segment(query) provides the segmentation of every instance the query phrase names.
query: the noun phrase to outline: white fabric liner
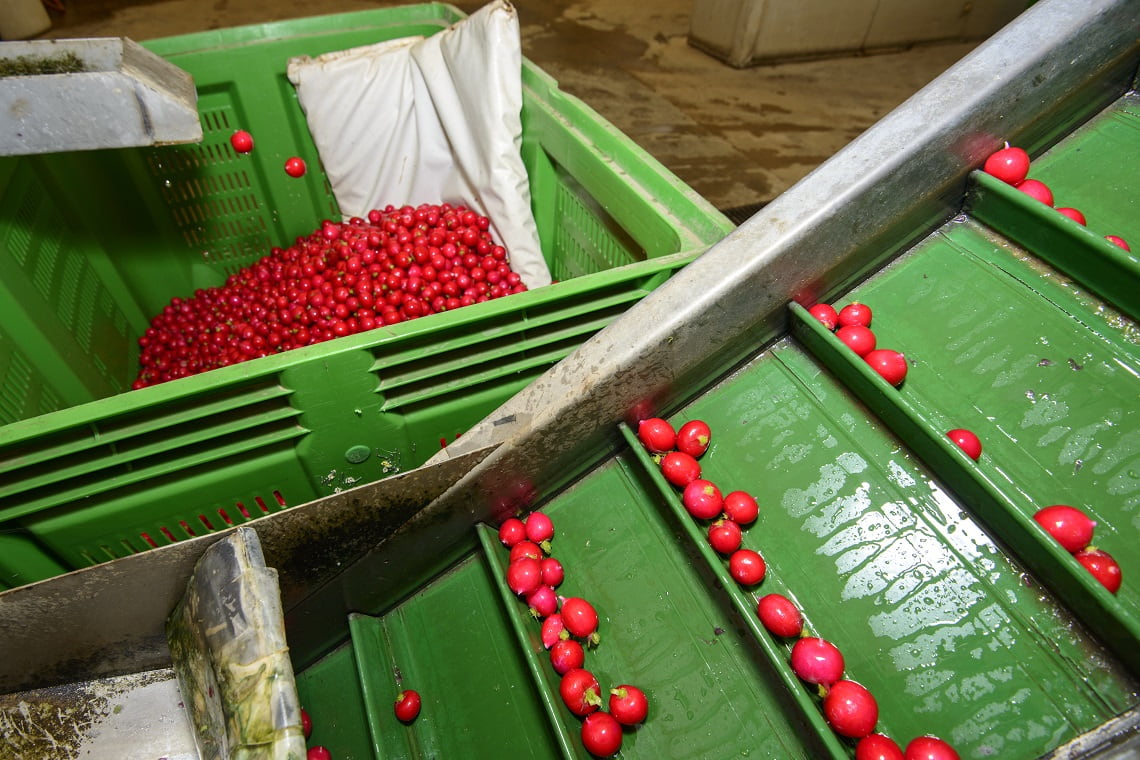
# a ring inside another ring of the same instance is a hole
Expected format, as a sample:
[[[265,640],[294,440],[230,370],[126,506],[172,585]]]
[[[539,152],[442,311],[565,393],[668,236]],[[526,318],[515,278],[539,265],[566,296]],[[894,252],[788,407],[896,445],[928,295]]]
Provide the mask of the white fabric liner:
[[[522,55],[517,14],[509,1],[496,0],[465,19],[430,37],[409,37],[322,55],[290,59],[288,71],[336,198],[345,217],[363,216],[376,207],[442,203],[462,204],[490,218],[493,238],[507,249],[511,265],[529,289],[549,284],[552,278],[544,260],[532,211],[528,177],[521,158]]]

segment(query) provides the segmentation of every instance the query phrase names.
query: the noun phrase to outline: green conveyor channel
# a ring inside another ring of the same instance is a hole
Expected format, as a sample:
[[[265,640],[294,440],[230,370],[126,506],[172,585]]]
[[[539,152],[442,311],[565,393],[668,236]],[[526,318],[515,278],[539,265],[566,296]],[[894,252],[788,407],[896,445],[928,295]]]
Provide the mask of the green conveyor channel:
[[[1140,561],[1135,540],[1140,499],[1140,333],[1134,320],[1140,301],[1129,285],[1140,265],[1102,240],[1109,233],[1140,243],[1137,101],[1133,92],[1034,161],[1032,174],[1052,184],[1060,205],[1078,206],[1090,220],[1085,229],[987,176],[973,176],[963,212],[836,301],[868,303],[879,345],[906,353],[910,374],[898,390],[886,384],[802,308],[791,304],[791,333],[710,388],[696,389],[671,422],[704,419],[714,432],[701,469],[722,491],[747,490],[759,500],[760,518],[745,530],[744,545],[763,554],[769,571],[758,588],[740,589],[706,541],[707,525],[691,518],[629,428],[620,428],[628,445],[541,506],[557,526],[552,551],[567,570],[560,594],[588,598],[600,612],[602,643],[585,657],[604,688],[628,681],[646,690],[652,706],[645,725],[626,730],[621,758],[841,758],[854,756],[854,743],[832,733],[821,715],[819,695],[789,669],[790,642],[773,637],[756,621],[755,602],[763,593],[783,593],[801,607],[810,633],[832,640],[845,655],[846,676],[869,688],[880,706],[877,729],[902,744],[923,733],[944,737],[965,758],[1037,758],[1140,704]],[[506,554],[492,525],[475,526],[482,547],[385,614],[351,617],[352,641],[298,675],[299,690],[317,725],[313,739],[341,758],[452,757],[588,757],[578,736],[580,723],[562,704],[537,621],[505,585]],[[1031,520],[1034,510],[1058,502],[1078,506],[1098,521],[1094,544],[1112,553],[1123,567],[1124,586],[1111,595]],[[397,723],[391,706],[401,682],[424,693],[424,713],[410,726]],[[954,427],[970,428],[983,440],[984,454],[974,463],[944,437]]]

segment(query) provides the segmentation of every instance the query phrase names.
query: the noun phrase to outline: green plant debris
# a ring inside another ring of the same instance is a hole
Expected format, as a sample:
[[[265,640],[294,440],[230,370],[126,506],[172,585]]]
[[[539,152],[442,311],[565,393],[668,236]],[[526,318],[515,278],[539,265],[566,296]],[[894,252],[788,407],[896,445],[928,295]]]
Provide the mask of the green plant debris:
[[[73,52],[68,51],[51,57],[36,57],[24,55],[9,59],[0,59],[0,78],[22,76],[79,73],[87,71],[87,67],[81,59]]]

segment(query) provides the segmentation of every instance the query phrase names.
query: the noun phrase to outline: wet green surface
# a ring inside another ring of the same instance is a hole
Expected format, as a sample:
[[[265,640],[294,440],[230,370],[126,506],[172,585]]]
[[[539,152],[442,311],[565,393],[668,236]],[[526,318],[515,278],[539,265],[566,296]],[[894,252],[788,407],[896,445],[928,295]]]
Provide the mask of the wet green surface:
[[[847,661],[847,676],[868,686],[880,703],[879,729],[904,744],[917,734],[932,733],[950,740],[964,757],[1035,757],[1133,704],[1133,685],[1050,598],[973,522],[947,492],[819,366],[787,342],[686,409],[684,417],[705,419],[714,430],[713,446],[702,460],[704,474],[726,491],[740,489],[754,493],[761,505],[761,518],[747,531],[745,545],[762,552],[770,571],[760,591],[785,593],[798,603],[815,632],[839,645]]]
[[[627,455],[610,461],[559,496],[545,509],[558,529],[552,552],[564,565],[567,579],[557,591],[564,596],[581,596],[591,602],[599,613],[601,644],[587,653],[585,666],[594,673],[605,690],[626,682],[646,691],[652,708],[644,726],[625,734],[623,757],[705,758],[810,758],[827,756],[783,690],[770,688],[777,676],[724,597],[715,590],[714,579],[671,522],[639,465]],[[540,643],[540,624],[529,620],[530,649],[540,659],[544,686],[557,696],[558,679]],[[577,756],[588,757],[577,738],[577,720],[559,703],[558,719],[574,740],[570,743]],[[498,546],[501,569],[505,572],[508,551]],[[523,603],[512,599],[515,616],[527,613]]]
[[[337,760],[370,760],[373,756],[367,725],[367,721],[354,654],[350,646],[344,645],[296,675],[297,686],[302,708],[308,712],[313,723],[313,731],[307,746],[326,746]]]
[[[557,749],[499,603],[488,568],[479,556],[470,556],[446,574],[430,584],[383,617],[351,616],[350,622],[367,712],[377,758],[433,757],[444,758],[549,758],[557,755]],[[392,709],[397,694],[404,689],[418,690],[424,703],[419,717],[408,726],[397,720]]]
[[[1140,252],[1140,152],[1136,148],[1140,127],[1140,95],[1134,91],[1123,97],[1088,123],[1068,136],[1056,146],[1032,162],[1029,176],[1045,182],[1053,190],[1055,207],[1076,207],[1085,214],[1088,228],[1100,235],[1114,234],[1128,240],[1134,252]]]

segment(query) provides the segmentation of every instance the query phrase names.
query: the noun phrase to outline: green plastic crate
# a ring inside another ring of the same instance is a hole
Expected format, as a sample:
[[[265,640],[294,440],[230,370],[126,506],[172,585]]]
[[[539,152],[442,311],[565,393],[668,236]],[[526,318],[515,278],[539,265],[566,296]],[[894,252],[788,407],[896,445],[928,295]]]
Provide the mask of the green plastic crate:
[[[228,274],[340,215],[285,70],[287,59],[440,30],[464,17],[449,4],[425,4],[221,30],[151,41],[145,46],[191,73],[197,85],[204,140],[197,145],[0,159],[0,567],[0,583],[14,586],[226,527],[421,464],[730,230],[731,222],[577,98],[560,93],[554,80],[524,61],[523,151],[543,251],[556,285],[128,393],[137,369],[137,338],[170,298],[222,283]],[[227,138],[240,126],[256,135],[257,149],[245,157],[233,153]],[[287,177],[281,167],[289,155],[301,155],[312,169],[301,180]]]

